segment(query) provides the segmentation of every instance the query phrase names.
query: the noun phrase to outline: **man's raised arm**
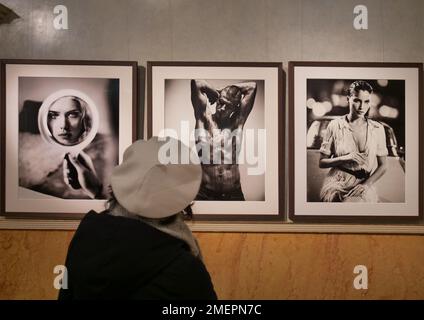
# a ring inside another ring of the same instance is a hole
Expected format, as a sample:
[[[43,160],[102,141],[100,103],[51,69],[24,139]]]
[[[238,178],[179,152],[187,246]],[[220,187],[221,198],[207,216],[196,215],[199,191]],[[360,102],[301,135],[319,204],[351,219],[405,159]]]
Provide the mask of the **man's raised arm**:
[[[234,86],[238,87],[241,91],[241,93],[243,97],[241,101],[240,108],[240,116],[241,124],[244,124],[252,109],[254,104],[256,94],[257,86],[255,82],[245,82],[247,83],[242,83],[234,84]]]
[[[219,94],[216,89],[203,80],[196,80],[192,79],[191,82],[191,99],[195,114],[195,118],[198,119],[202,118],[205,114],[208,99],[212,105],[218,98]]]

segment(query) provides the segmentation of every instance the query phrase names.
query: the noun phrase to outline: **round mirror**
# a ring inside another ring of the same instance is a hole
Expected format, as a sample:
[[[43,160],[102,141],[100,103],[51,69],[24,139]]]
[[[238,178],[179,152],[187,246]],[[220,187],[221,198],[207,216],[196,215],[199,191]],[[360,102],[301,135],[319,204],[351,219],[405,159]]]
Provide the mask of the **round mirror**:
[[[44,100],[40,108],[38,116],[38,126],[41,135],[46,142],[53,144],[63,149],[67,152],[78,152],[82,150],[91,143],[98,131],[99,120],[97,108],[91,98],[81,91],[65,89],[53,93]]]

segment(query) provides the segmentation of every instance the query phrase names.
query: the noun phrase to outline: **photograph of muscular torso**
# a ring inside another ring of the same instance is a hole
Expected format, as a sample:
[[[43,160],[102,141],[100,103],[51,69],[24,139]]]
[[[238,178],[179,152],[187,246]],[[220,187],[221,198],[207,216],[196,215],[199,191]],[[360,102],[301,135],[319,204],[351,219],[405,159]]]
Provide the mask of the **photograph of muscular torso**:
[[[244,125],[254,105],[257,87],[255,82],[248,82],[234,83],[221,88],[216,88],[205,80],[193,80],[191,82],[191,99],[194,110],[196,135],[195,134],[198,153],[202,166],[202,182],[196,200],[235,201],[244,201],[245,199],[241,186],[238,159],[240,152]],[[208,103],[215,106],[214,114],[208,107]]]
[[[160,127],[166,129],[164,135],[178,137],[193,150],[193,154],[197,155],[196,159],[202,166],[203,177],[200,190],[196,200],[201,201],[229,202],[242,201],[248,202],[255,201],[265,201],[265,180],[266,172],[265,165],[266,161],[265,150],[265,81],[261,79],[249,78],[228,78],[223,79],[195,77],[165,79],[164,88],[164,96],[163,123]]]

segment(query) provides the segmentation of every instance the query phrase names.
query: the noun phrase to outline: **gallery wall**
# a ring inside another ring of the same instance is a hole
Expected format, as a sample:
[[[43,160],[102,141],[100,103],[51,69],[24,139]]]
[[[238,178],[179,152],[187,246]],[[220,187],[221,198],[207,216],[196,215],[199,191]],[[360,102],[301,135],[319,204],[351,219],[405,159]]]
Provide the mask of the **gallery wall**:
[[[148,60],[195,61],[272,61],[283,62],[285,71],[290,60],[400,62],[424,62],[424,0],[262,0],[100,0],[27,0],[1,0],[22,17],[10,24],[0,26],[0,58],[114,60],[133,60],[145,67]],[[196,233],[218,294],[222,299],[349,298],[424,298],[424,236],[372,235],[224,233]],[[55,298],[57,293],[52,285],[54,277],[53,267],[64,262],[68,244],[74,233],[69,231],[0,231],[0,298]],[[53,25],[53,9],[58,3],[68,7],[69,30],[54,30]],[[353,25],[353,9],[358,3],[368,7],[368,30],[354,30]],[[368,290],[355,290],[352,285],[354,277],[353,270],[356,265],[367,265],[369,278]]]

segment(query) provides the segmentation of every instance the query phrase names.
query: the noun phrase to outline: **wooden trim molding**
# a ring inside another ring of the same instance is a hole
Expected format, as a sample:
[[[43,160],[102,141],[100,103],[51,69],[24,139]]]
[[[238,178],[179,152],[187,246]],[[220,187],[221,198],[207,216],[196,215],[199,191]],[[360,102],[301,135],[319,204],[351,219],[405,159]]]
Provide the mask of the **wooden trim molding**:
[[[320,224],[280,223],[263,223],[259,224],[243,223],[208,223],[195,221],[187,223],[193,232],[232,232],[255,233],[307,233],[364,234],[397,234],[424,235],[424,225],[374,225],[352,224],[347,225],[335,224]],[[4,217],[0,217],[0,229],[17,230],[75,230],[79,224],[80,220],[40,220],[8,219]]]

